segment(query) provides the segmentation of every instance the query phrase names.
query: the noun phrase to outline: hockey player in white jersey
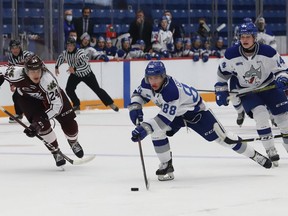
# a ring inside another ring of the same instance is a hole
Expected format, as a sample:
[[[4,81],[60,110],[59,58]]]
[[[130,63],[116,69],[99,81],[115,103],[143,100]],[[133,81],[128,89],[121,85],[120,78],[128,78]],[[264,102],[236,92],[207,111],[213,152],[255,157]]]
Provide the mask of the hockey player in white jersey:
[[[178,81],[172,77],[167,75],[164,64],[160,61],[150,61],[145,70],[145,75],[140,85],[133,93],[131,98],[131,102],[128,107],[131,121],[137,126],[132,132],[132,141],[137,142],[143,139],[149,134],[151,134],[153,144],[157,155],[160,161],[160,165],[156,173],[160,181],[170,180],[174,179],[174,168],[172,164],[172,156],[169,141],[167,136],[173,136],[181,127],[189,127],[208,141],[215,141],[255,161],[265,168],[269,168],[273,165],[270,160],[256,151],[245,143],[241,143],[240,138],[232,134],[228,133],[222,128],[224,133],[228,136],[232,136],[239,140],[238,144],[229,145],[215,133],[213,126],[216,123],[220,124],[216,119],[211,111],[207,107],[197,91],[192,87]],[[152,119],[148,119],[143,122],[143,117],[142,105],[152,100],[160,109],[159,113]],[[137,122],[142,122],[141,125]]]
[[[260,137],[264,137],[272,135],[272,131],[269,121],[269,114],[267,108],[271,111],[275,121],[283,135],[288,134],[288,103],[286,95],[283,91],[286,87],[288,80],[287,67],[284,61],[278,53],[270,46],[257,43],[257,28],[252,22],[242,24],[239,30],[240,44],[227,49],[224,57],[218,68],[218,81],[215,85],[216,101],[219,106],[223,105],[227,106],[229,102],[227,99],[229,95],[227,82],[231,80],[230,84],[237,90],[245,90],[250,91],[263,88],[267,86],[273,86],[270,90],[260,92],[252,94],[247,94],[239,98],[247,114],[255,119],[257,132]],[[276,167],[278,164],[279,156],[275,147],[273,139],[261,141],[269,157]],[[283,137],[283,145],[288,152],[288,139]]]

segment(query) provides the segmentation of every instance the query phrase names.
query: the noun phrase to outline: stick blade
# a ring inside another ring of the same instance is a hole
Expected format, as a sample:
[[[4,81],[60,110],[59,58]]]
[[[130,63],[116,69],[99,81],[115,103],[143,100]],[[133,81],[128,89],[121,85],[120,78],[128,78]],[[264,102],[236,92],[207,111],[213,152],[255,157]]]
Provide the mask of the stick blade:
[[[73,165],[80,165],[85,164],[95,159],[96,155],[91,155],[93,156],[88,156],[84,158],[79,160],[75,160],[73,161]]]

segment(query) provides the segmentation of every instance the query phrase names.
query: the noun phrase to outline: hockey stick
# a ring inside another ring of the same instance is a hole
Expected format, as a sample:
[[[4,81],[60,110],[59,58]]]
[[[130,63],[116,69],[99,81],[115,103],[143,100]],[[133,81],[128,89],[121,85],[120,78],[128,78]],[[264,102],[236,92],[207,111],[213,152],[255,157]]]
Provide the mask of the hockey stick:
[[[138,145],[139,147],[140,157],[142,166],[144,179],[145,183],[146,189],[149,190],[149,185],[150,187],[146,173],[145,163],[144,162],[144,158],[143,154],[141,141],[139,137],[138,141]],[[138,123],[137,121],[137,125],[140,125],[139,121]]]
[[[70,163],[74,165],[80,165],[89,162],[95,158],[95,155],[89,156],[91,157],[87,157],[84,159],[78,160],[74,160],[70,158],[66,155],[59,151],[59,154],[66,160]],[[0,107],[1,111],[2,111],[26,129],[29,127],[22,122],[22,121],[17,118],[12,114],[1,106]],[[52,150],[56,150],[54,146],[53,146],[47,142],[40,136],[37,133],[36,137],[43,142],[45,146],[54,149]]]
[[[228,137],[227,136],[221,128],[218,123],[215,123],[213,127],[216,133],[225,143],[230,144],[237,144],[239,142],[247,142],[260,141],[264,141],[269,140],[273,138],[282,138],[280,137],[287,138],[288,136],[288,134],[281,134],[268,136],[251,138],[244,139],[240,138],[236,140]]]

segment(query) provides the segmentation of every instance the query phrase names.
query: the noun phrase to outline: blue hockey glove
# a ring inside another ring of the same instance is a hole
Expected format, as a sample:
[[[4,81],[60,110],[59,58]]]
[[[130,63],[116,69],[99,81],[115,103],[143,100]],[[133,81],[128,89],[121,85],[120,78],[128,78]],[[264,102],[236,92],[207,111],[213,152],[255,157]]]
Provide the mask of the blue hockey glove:
[[[132,136],[131,139],[133,142],[137,142],[144,139],[147,135],[152,133],[153,132],[152,128],[150,124],[143,122],[145,123],[143,123],[135,128],[132,132]]]
[[[104,62],[108,62],[109,61],[109,57],[108,59],[107,55],[102,55],[101,54],[100,59],[106,61]]]
[[[147,60],[151,60],[152,58],[150,54],[148,53],[145,54],[145,59]]]
[[[202,61],[205,62],[207,62],[209,58],[209,54],[207,53],[203,53],[202,57]]]
[[[195,62],[199,61],[199,53],[197,52],[198,53],[194,53],[193,56],[193,61]]]
[[[164,58],[169,58],[169,52],[166,50],[162,51],[161,55],[162,54]]]
[[[136,124],[142,122],[143,120],[143,114],[142,107],[139,103],[133,102],[135,103],[130,103],[127,107],[129,111],[130,118],[133,124],[136,125]],[[137,121],[138,119],[138,122]]]
[[[31,137],[31,138],[36,136],[43,127],[44,129],[44,123],[41,121],[37,121],[39,122],[32,122],[29,127],[24,130],[23,132],[29,137]]]
[[[229,97],[228,87],[227,83],[218,82],[214,85],[216,97],[216,102],[218,106],[225,105],[223,106],[228,106],[228,95]]]
[[[157,53],[152,57],[154,57],[158,60],[162,59],[161,58],[161,56]]]
[[[173,43],[169,43],[167,44],[167,48],[171,53],[174,49],[174,47]]]
[[[279,76],[276,80],[276,84],[278,88],[285,90],[288,88],[288,78],[284,76]]]

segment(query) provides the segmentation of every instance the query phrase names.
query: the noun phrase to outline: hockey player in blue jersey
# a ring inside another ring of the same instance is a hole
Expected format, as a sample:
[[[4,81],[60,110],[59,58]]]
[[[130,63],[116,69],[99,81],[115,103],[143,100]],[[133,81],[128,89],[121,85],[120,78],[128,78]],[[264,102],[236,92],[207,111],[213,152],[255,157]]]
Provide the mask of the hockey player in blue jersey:
[[[172,77],[167,75],[164,64],[160,61],[150,61],[145,70],[145,75],[140,85],[133,93],[131,98],[131,102],[128,107],[131,121],[137,126],[132,132],[132,141],[137,142],[143,139],[149,134],[151,134],[153,144],[157,155],[160,161],[160,165],[156,173],[160,181],[170,180],[174,179],[174,169],[172,163],[172,155],[170,151],[170,144],[167,136],[173,136],[181,127],[188,127],[192,129],[208,141],[215,141],[223,145],[232,149],[238,153],[250,158],[266,168],[270,168],[272,164],[270,160],[259,153],[245,143],[241,143],[240,138],[230,133],[228,133],[222,128],[224,133],[229,137],[233,137],[240,141],[236,144],[230,145],[224,142],[215,132],[213,126],[217,121],[212,112],[207,107],[197,91],[192,87],[179,82]],[[153,119],[148,119],[143,122],[143,116],[142,105],[152,100],[161,110]],[[142,122],[141,125],[137,123]]]
[[[250,91],[263,88],[267,86],[275,86],[269,90],[260,92],[253,94],[247,94],[239,98],[239,103],[242,103],[245,111],[249,116],[254,118],[258,135],[261,137],[271,136],[272,132],[269,120],[268,108],[272,114],[275,122],[284,136],[288,134],[288,103],[287,98],[283,90],[286,88],[288,80],[287,67],[284,61],[275,49],[267,45],[257,43],[257,28],[252,22],[242,24],[239,29],[240,44],[227,49],[224,57],[218,68],[218,81],[215,85],[216,99],[217,104],[227,106],[229,102],[227,99],[229,95],[227,82],[230,81],[230,87],[235,86],[231,89]],[[275,147],[273,139],[262,140],[262,142],[268,156],[275,166],[278,166],[279,156]],[[288,152],[288,138],[283,138],[283,145]]]

